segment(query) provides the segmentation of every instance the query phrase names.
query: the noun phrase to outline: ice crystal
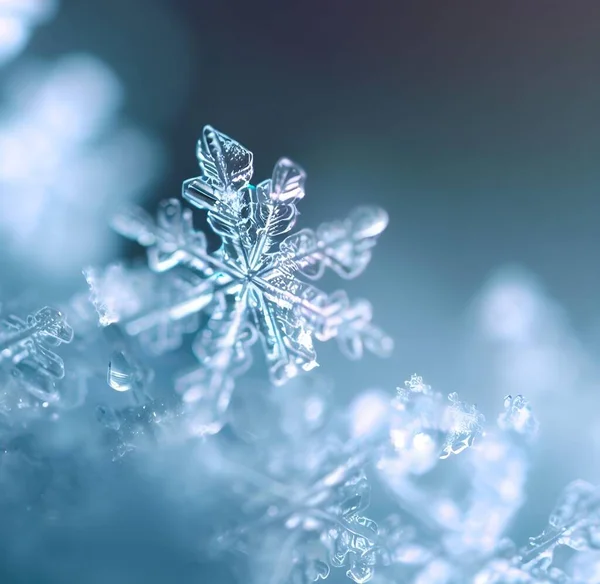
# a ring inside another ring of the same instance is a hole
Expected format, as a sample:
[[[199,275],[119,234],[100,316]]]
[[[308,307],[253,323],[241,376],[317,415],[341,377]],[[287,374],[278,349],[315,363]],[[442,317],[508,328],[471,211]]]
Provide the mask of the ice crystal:
[[[509,430],[513,430],[518,433],[529,437],[533,437],[537,434],[538,428],[538,423],[527,400],[520,395],[513,397],[509,395],[505,397],[504,403],[505,411],[498,417],[498,424],[502,429]]]
[[[70,343],[73,338],[73,330],[67,323],[62,313],[50,307],[45,307],[25,319],[12,315],[0,319],[0,372],[16,383],[29,394],[44,403],[57,401],[59,397],[56,391],[56,382],[64,377],[65,369],[63,361],[54,349],[63,343]],[[3,392],[11,392],[10,383],[2,383]],[[18,404],[23,404],[21,396]]]
[[[523,432],[524,425],[518,422],[529,415],[528,429],[536,426],[529,403],[521,396],[505,399],[505,415],[500,417],[497,427],[484,428],[484,417],[475,407],[459,401],[456,394],[450,394],[450,404],[423,382],[419,376],[413,376],[399,392],[394,404],[390,428],[390,449],[382,454],[377,465],[380,477],[398,503],[401,513],[382,524],[379,540],[383,564],[392,567],[391,576],[413,584],[465,584],[499,550],[507,527],[522,503],[528,465],[524,450],[535,432]]]
[[[445,401],[441,393],[432,391],[431,387],[424,383],[422,377],[415,374],[401,387],[397,388],[397,396],[393,403],[394,417],[390,430],[390,440],[399,456],[392,464],[398,468],[403,467],[410,468],[412,472],[425,472],[435,465],[438,459],[444,459],[453,454],[459,454],[471,445],[481,434],[485,419],[475,406],[459,401],[457,392],[450,393]]]
[[[454,392],[447,396],[453,406],[447,411],[449,419],[449,431],[443,447],[443,452],[440,458],[444,459],[453,454],[458,454],[473,444],[474,440],[480,435],[485,418],[477,409],[475,405],[470,405],[458,400],[458,394]]]
[[[507,529],[523,502],[528,466],[526,452],[538,428],[529,403],[521,396],[507,397],[497,425],[484,428],[483,414],[451,393],[448,401],[414,374],[384,409],[381,393],[369,391],[358,397],[341,420],[330,413],[323,388],[308,389],[306,385],[293,386],[284,399],[275,392],[268,403],[257,401],[257,394],[235,402],[230,418],[237,435],[250,437],[255,452],[237,451],[230,445],[218,466],[243,499],[243,517],[255,517],[220,536],[220,545],[230,551],[237,549],[247,556],[245,575],[274,584],[305,583],[326,578],[331,568],[345,566],[348,577],[358,583],[403,581],[409,584],[501,584],[498,574],[524,574],[531,580],[507,580],[504,584],[558,582],[559,568],[532,564],[505,539]],[[378,477],[398,511],[378,523],[365,516],[372,484]],[[361,413],[370,420],[365,424],[356,422]],[[271,420],[279,420],[279,428],[273,428]]]
[[[582,480],[577,480],[568,485],[562,494],[549,518],[547,528],[538,536],[530,539],[530,548],[524,555],[524,562],[533,563],[544,568],[550,567],[553,561],[555,550],[561,545],[569,547],[577,551],[588,551],[600,549],[600,489]]]
[[[232,414],[234,426],[238,434],[252,437],[253,451],[242,449],[232,458],[233,446],[219,465],[220,470],[227,469],[227,482],[234,480],[244,501],[243,508],[249,520],[221,534],[218,539],[221,549],[243,551],[247,558],[246,565],[251,581],[267,582],[271,584],[306,583],[326,578],[332,568],[346,567],[347,576],[359,584],[371,580],[377,558],[377,524],[364,515],[369,504],[370,486],[364,471],[373,445],[369,436],[352,437],[349,422],[333,414],[327,404],[323,386],[297,385],[291,387],[284,401],[276,392],[257,406],[253,396],[251,407],[269,414],[261,417],[261,436],[248,428],[248,408],[243,409],[240,416],[240,400],[235,403]]]
[[[289,235],[296,223],[298,201],[304,196],[304,171],[285,158],[278,162],[271,179],[252,187],[252,154],[238,143],[211,128],[205,129],[197,151],[203,176],[184,182],[183,199],[208,213],[208,224],[222,240],[218,251],[209,251],[206,236],[192,225],[192,211],[173,199],[162,204],[156,222],[139,210],[125,213],[115,219],[117,230],[148,248],[150,268],[118,265],[86,270],[93,308],[76,301],[68,305],[77,319],[78,336],[65,359],[74,366],[68,372],[56,348],[74,339],[62,311],[45,307],[27,318],[0,317],[0,510],[7,511],[23,501],[50,522],[59,520],[72,486],[83,474],[72,461],[76,454],[98,471],[90,483],[109,469],[128,472],[131,459],[148,464],[180,496],[177,473],[166,472],[194,457],[190,472],[203,481],[183,485],[195,502],[181,506],[186,512],[194,536],[220,554],[232,554],[246,584],[309,584],[343,571],[356,584],[600,584],[600,490],[580,480],[567,486],[542,533],[520,548],[506,537],[510,525],[525,500],[528,456],[539,428],[531,406],[522,395],[507,395],[496,424],[489,424],[475,405],[435,390],[416,374],[399,387],[394,398],[374,389],[360,394],[346,410],[332,407],[329,388],[317,376],[292,377],[317,365],[313,341],[337,339],[348,357],[360,357],[365,348],[381,355],[390,349],[390,340],[371,324],[371,306],[363,301],[351,303],[342,291],[328,295],[303,280],[318,279],[328,267],[347,278],[357,276],[370,261],[371,249],[387,223],[384,212],[368,206],[350,214],[349,219]],[[101,385],[110,405],[91,402],[102,424],[92,424],[92,437],[75,424],[65,431],[56,423],[14,425],[19,409],[31,409],[30,399],[47,409],[58,401],[69,373],[79,380],[88,375]],[[252,387],[232,395],[234,378],[249,368],[251,345],[260,338],[274,386],[290,381],[285,390]],[[192,346],[198,365],[185,370],[179,353],[165,366],[154,364],[155,356],[175,350],[203,325]],[[529,321],[516,319],[503,327],[502,338],[522,337]],[[220,499],[209,519],[205,494],[217,491]],[[172,466],[155,465],[164,444]],[[111,455],[97,457],[97,437]],[[218,434],[207,439],[190,439],[190,435]],[[183,400],[171,392],[173,377]],[[511,295],[499,308],[511,305]]]
[[[182,413],[179,404],[173,400],[154,398],[150,395],[148,388],[154,376],[154,372],[140,362],[128,346],[126,340],[116,324],[105,329],[113,350],[107,367],[106,380],[108,386],[118,393],[127,394],[129,403],[115,407],[103,404],[96,408],[97,417],[106,429],[106,441],[115,461],[140,448],[156,446],[159,436],[164,436]]]
[[[480,571],[474,577],[473,584],[597,584],[600,580],[598,573],[598,550],[600,546],[600,498],[598,488],[584,481],[578,480],[573,482],[565,488],[549,518],[548,525],[540,535],[530,538],[529,545],[518,551],[513,549],[511,553],[498,554]],[[556,551],[561,548],[570,548],[576,553],[570,562],[556,561]]]
[[[210,127],[205,127],[197,151],[202,176],[183,182],[183,198],[195,207],[207,211],[210,228],[221,238],[221,248],[210,254],[205,235],[193,227],[191,210],[173,198],[161,204],[156,222],[140,210],[123,213],[113,221],[117,231],[147,247],[150,268],[157,273],[170,272],[171,276],[153,288],[155,295],[135,287],[134,293],[123,298],[107,282],[108,274],[88,270],[87,275],[102,323],[119,322],[128,334],[154,338],[152,348],[156,352],[172,349],[182,333],[190,331],[190,319],[202,312],[208,315],[208,322],[194,342],[194,352],[202,367],[180,378],[177,385],[186,402],[200,402],[205,415],[204,432],[215,433],[222,425],[222,416],[229,403],[235,377],[249,368],[251,345],[260,337],[273,383],[282,384],[303,370],[308,371],[317,365],[313,340],[337,339],[342,350],[349,358],[359,358],[365,349],[382,356],[390,352],[392,341],[371,323],[371,306],[364,300],[351,302],[343,291],[327,294],[300,279],[318,280],[328,267],[344,278],[355,278],[368,265],[376,239],[387,225],[387,214],[379,208],[366,206],[352,211],[346,220],[323,224],[316,230],[304,229],[280,239],[294,228],[298,213],[296,205],[304,196],[305,171],[285,157],[275,165],[272,178],[251,186],[253,155],[239,143]],[[158,328],[163,334],[152,333]]]

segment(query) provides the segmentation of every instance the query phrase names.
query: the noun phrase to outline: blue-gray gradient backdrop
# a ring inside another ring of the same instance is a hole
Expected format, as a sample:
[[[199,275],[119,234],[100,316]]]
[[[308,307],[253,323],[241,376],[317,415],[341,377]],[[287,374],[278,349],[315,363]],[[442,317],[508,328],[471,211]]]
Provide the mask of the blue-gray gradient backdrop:
[[[301,163],[308,172],[307,195],[300,205],[302,227],[344,215],[350,207],[367,202],[385,206],[391,219],[364,277],[347,285],[352,294],[370,298],[376,318],[397,341],[393,357],[385,362],[371,357],[350,365],[328,346],[319,354],[323,372],[335,379],[340,402],[367,386],[391,391],[416,370],[442,391],[460,391],[492,416],[502,404],[478,380],[470,329],[473,302],[493,271],[505,265],[519,265],[539,279],[547,294],[564,310],[566,326],[592,356],[600,349],[600,268],[598,264],[600,168],[600,3],[593,0],[496,1],[270,0],[64,0],[55,20],[36,31],[27,52],[50,58],[75,49],[94,53],[114,68],[126,91],[126,114],[161,138],[168,160],[161,181],[149,192],[144,205],[151,210],[161,198],[179,195],[181,180],[196,175],[195,142],[207,122],[238,140],[254,152],[256,177],[264,179],[279,156],[285,155]],[[552,427],[541,434],[559,433],[538,463],[535,501],[528,507],[526,524],[540,527],[559,489],[574,475],[599,462],[597,450],[572,430],[576,398],[569,387],[531,401],[555,401],[561,414],[549,414]],[[173,582],[228,582],[227,568],[220,566],[188,567],[186,554],[165,548],[159,536],[134,551],[134,563],[155,552],[174,568]],[[133,246],[123,248],[123,253],[136,254]]]

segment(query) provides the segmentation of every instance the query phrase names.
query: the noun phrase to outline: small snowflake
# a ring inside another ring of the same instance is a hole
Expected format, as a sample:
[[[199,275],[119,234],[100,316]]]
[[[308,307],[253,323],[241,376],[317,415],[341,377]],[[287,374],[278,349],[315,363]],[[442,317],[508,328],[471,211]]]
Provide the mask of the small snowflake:
[[[195,207],[208,211],[208,223],[223,243],[215,253],[209,253],[205,235],[193,228],[192,212],[173,199],[162,202],[156,222],[139,210],[118,216],[113,224],[119,232],[148,248],[149,264],[153,271],[171,273],[168,285],[171,289],[179,282],[178,293],[168,298],[147,297],[148,311],[135,312],[127,309],[135,304],[129,294],[121,307],[116,291],[107,302],[104,278],[98,273],[88,272],[88,279],[103,320],[119,321],[128,334],[142,336],[158,326],[172,326],[203,311],[209,315],[208,322],[194,343],[194,351],[202,367],[179,380],[178,387],[187,402],[204,401],[204,411],[212,411],[205,423],[208,432],[219,431],[219,420],[229,401],[234,379],[250,365],[249,347],[260,337],[273,383],[280,385],[304,370],[308,371],[317,365],[313,339],[324,341],[335,338],[349,358],[359,358],[365,349],[383,356],[391,351],[391,340],[371,323],[371,305],[363,299],[352,303],[343,291],[327,294],[299,279],[300,275],[317,281],[328,267],[345,279],[358,276],[370,262],[372,246],[387,224],[387,213],[376,207],[359,207],[345,220],[321,225],[317,230],[304,229],[283,239],[276,248],[275,243],[294,227],[298,214],[296,203],[304,197],[305,172],[297,165],[284,157],[276,165],[271,178],[253,187],[249,182],[253,172],[253,155],[237,142],[207,126],[198,145],[198,155],[202,176],[183,182],[183,197]],[[103,314],[102,307],[109,304],[111,315]],[[174,348],[171,342],[164,350]]]

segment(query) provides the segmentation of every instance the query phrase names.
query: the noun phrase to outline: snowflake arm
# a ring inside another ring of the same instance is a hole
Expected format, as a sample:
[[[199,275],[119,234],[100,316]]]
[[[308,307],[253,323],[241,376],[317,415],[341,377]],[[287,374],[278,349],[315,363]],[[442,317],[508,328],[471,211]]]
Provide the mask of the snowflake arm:
[[[234,386],[234,378],[247,370],[251,363],[249,349],[256,339],[256,335],[245,319],[244,305],[232,297],[220,297],[205,329],[196,339],[193,348],[195,354],[202,366],[177,378],[176,389],[182,395],[185,402],[199,404],[193,426],[193,432],[200,434],[212,434],[218,432],[221,428]]]
[[[197,330],[197,318],[196,309],[206,306],[212,298],[212,284],[210,280],[188,280],[178,277],[161,278],[153,272],[137,269],[129,270],[120,264],[113,264],[102,270],[90,268],[83,271],[90,290],[90,299],[98,315],[101,326],[107,327],[117,322],[129,336],[139,336],[142,343],[152,354],[161,354],[178,348],[181,344],[183,335]]]
[[[45,307],[25,319],[12,315],[0,320],[0,371],[9,374],[11,379],[37,399],[47,402],[55,402],[60,398],[55,386],[65,375],[65,366],[60,356],[55,352],[55,348],[64,343],[70,343],[73,338],[73,330],[67,323],[62,313],[53,308]]]
[[[582,480],[576,480],[568,485],[559,498],[549,518],[548,525],[539,536],[530,538],[530,548],[523,554],[522,561],[525,566],[531,566],[547,568],[553,563],[555,549],[561,545],[567,546],[577,551],[596,550],[600,544],[600,489]]]
[[[26,365],[48,377],[57,380],[64,377],[64,364],[61,358],[52,350],[63,343],[70,343],[73,338],[73,331],[60,312],[49,307],[45,307],[24,320],[16,316],[10,316],[0,322],[0,363],[8,362],[15,366]]]

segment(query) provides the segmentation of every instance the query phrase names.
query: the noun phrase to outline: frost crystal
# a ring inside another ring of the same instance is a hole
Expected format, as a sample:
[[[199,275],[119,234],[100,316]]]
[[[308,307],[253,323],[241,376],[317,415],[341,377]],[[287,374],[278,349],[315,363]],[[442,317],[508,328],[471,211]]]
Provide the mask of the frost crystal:
[[[519,551],[506,549],[507,553],[494,558],[474,577],[473,584],[598,584],[600,577],[598,570],[598,550],[600,546],[600,490],[585,481],[577,480],[566,487],[549,518],[548,525],[539,536],[530,538],[530,544]],[[576,552],[568,562],[556,559],[556,553],[561,547]]]
[[[381,524],[379,542],[383,564],[391,568],[383,570],[382,582],[399,580],[417,584],[491,584],[492,580],[476,581],[472,579],[479,569],[498,554],[507,527],[522,503],[528,467],[524,449],[523,435],[518,424],[511,424],[501,415],[497,428],[489,427],[483,432],[484,417],[474,406],[459,401],[456,394],[450,394],[448,403],[439,392],[435,392],[417,376],[413,376],[400,391],[394,403],[390,429],[390,449],[383,451],[377,464],[379,476],[399,505],[400,513]],[[520,396],[505,402],[505,408],[518,419],[517,411],[527,412],[534,421],[529,404]]]
[[[439,457],[443,459],[453,454],[458,454],[473,444],[474,440],[480,435],[485,418],[477,409],[475,405],[470,405],[463,402],[459,401],[457,393],[451,393],[448,397],[453,406],[448,410],[449,424],[449,431],[443,449],[443,454]]]
[[[359,584],[371,580],[377,558],[377,524],[364,515],[370,501],[370,486],[364,471],[373,445],[368,436],[350,437],[347,420],[333,416],[327,407],[322,387],[292,384],[286,399],[282,401],[275,392],[267,402],[252,403],[251,407],[269,414],[260,425],[261,437],[253,430],[251,434],[254,449],[249,452],[243,449],[232,457],[236,450],[231,444],[226,457],[218,463],[219,470],[228,469],[227,481],[237,485],[244,502],[245,515],[255,518],[219,536],[220,547],[230,551],[237,549],[247,555],[245,574],[249,574],[249,580],[274,584],[307,583],[326,578],[332,568],[346,567],[347,576]],[[242,421],[237,418],[234,404],[234,426],[239,433],[240,427],[248,424],[248,410],[244,408]],[[280,421],[274,428],[273,419]]]
[[[499,417],[498,424],[502,429],[511,430],[528,437],[533,437],[537,434],[538,428],[538,423],[528,402],[520,395],[513,397],[509,395],[505,397],[504,405],[505,410]]]
[[[398,468],[402,467],[411,468],[411,472],[425,472],[435,465],[438,458],[445,459],[454,454],[459,454],[471,445],[481,433],[485,419],[475,406],[459,401],[457,392],[448,395],[449,405],[440,393],[432,391],[431,387],[424,383],[422,377],[414,375],[405,384],[397,389],[397,396],[393,403],[395,413],[390,432],[390,440],[399,456],[392,464]]]
[[[159,437],[165,438],[167,433],[173,430],[173,425],[182,413],[180,403],[171,403],[175,400],[154,399],[148,392],[148,387],[155,373],[143,365],[129,349],[127,342],[117,324],[103,329],[113,349],[107,369],[106,382],[115,392],[128,395],[130,401],[125,406],[113,407],[103,404],[97,407],[96,411],[98,420],[105,426],[106,433],[105,440],[112,453],[113,461],[117,461],[129,453],[145,447],[150,449],[155,448]]]
[[[208,224],[221,239],[221,248],[210,254],[205,235],[194,228],[191,209],[183,208],[179,200],[167,200],[161,205],[156,222],[139,210],[117,216],[113,225],[118,231],[148,248],[149,265],[155,273],[170,272],[170,276],[152,289],[161,291],[149,297],[147,289],[121,299],[98,270],[86,273],[103,323],[118,322],[128,334],[167,340],[152,343],[154,352],[172,349],[182,333],[190,331],[190,319],[202,311],[209,315],[208,322],[194,342],[194,352],[202,366],[179,380],[178,387],[186,402],[199,402],[206,413],[205,432],[217,432],[222,425],[222,416],[230,400],[234,377],[246,370],[250,363],[250,346],[260,337],[273,383],[280,384],[317,365],[313,340],[326,341],[335,338],[348,358],[358,359],[366,349],[382,356],[390,352],[392,341],[371,323],[371,306],[364,300],[351,302],[342,290],[329,295],[298,278],[319,279],[328,267],[344,278],[354,278],[367,267],[376,238],[387,226],[387,214],[377,207],[361,207],[352,212],[346,220],[321,225],[317,230],[304,229],[279,240],[293,229],[298,215],[296,205],[304,196],[305,171],[288,159],[280,159],[271,178],[252,187],[253,155],[239,143],[210,127],[205,128],[197,150],[202,176],[183,182],[183,198],[196,207],[208,212]],[[159,327],[161,335],[151,333]]]
[[[546,569],[552,565],[555,550],[562,545],[581,552],[596,550],[600,548],[600,489],[580,479],[569,484],[562,494],[549,518],[547,528],[538,536],[530,539],[530,549],[523,555],[523,563]]]
[[[55,390],[55,382],[63,378],[65,374],[64,362],[53,350],[63,343],[70,343],[73,338],[73,331],[61,313],[53,308],[46,307],[24,319],[13,315],[0,320],[0,372],[7,373],[32,395],[38,399],[46,401],[56,401],[58,397]]]
[[[536,432],[526,432],[521,419],[528,418],[527,428],[538,428],[528,403],[522,396],[508,397],[497,425],[483,429],[484,417],[475,407],[460,401],[455,393],[448,400],[425,384],[420,376],[412,375],[385,412],[379,392],[369,391],[358,397],[342,419],[331,416],[322,387],[308,392],[308,386],[291,386],[285,397],[275,392],[268,403],[260,402],[256,391],[243,402],[235,401],[229,418],[237,435],[250,437],[254,449],[238,451],[230,441],[226,453],[215,465],[242,498],[242,514],[254,518],[219,536],[220,547],[247,555],[244,580],[279,584],[307,583],[327,578],[331,568],[344,566],[348,577],[358,583],[457,584],[566,584],[558,567],[543,564],[537,551],[529,558],[505,539],[507,529],[523,501],[528,467],[526,450]],[[378,477],[398,511],[377,524],[365,515],[372,485]],[[580,517],[591,510],[590,496],[581,505]],[[356,421],[361,411],[370,421],[365,425]],[[279,428],[273,428],[272,420],[279,420]],[[574,545],[563,538],[559,543]]]

